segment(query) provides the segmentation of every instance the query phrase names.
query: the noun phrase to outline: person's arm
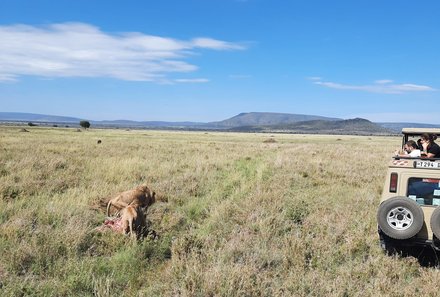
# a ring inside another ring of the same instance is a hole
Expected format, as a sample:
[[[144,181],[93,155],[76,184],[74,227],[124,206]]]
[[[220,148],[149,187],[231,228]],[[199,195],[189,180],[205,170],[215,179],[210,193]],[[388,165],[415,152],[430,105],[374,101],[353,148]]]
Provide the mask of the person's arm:
[[[431,158],[435,155],[433,154],[428,152],[428,148],[429,142],[428,144],[425,140],[423,143],[422,141],[422,147],[423,149],[421,153],[424,157],[429,158]]]
[[[403,150],[395,150],[394,155],[396,157],[404,157],[409,155]]]
[[[412,150],[409,154],[410,157],[417,158],[421,157],[421,151],[418,149],[414,150]]]
[[[435,158],[435,157],[439,158],[440,154],[440,146],[439,148],[436,144],[435,146],[431,147],[430,152],[427,152],[427,157],[430,158]]]

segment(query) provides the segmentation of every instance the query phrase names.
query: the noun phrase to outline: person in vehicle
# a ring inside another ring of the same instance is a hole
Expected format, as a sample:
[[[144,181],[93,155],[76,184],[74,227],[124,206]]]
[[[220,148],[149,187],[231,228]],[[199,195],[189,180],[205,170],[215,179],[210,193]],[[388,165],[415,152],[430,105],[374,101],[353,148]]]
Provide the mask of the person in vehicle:
[[[404,150],[404,154],[400,154],[396,153],[397,156],[402,157],[411,157],[416,158],[421,157],[421,152],[418,148],[418,146],[416,142],[412,140],[410,140],[406,142],[403,148]]]
[[[423,151],[423,148],[420,137],[417,141],[418,149],[422,151]]]
[[[426,156],[428,158],[440,158],[440,147],[437,143],[433,142],[438,138],[435,134],[431,134],[425,133],[421,135],[421,141],[423,149],[422,156]]]

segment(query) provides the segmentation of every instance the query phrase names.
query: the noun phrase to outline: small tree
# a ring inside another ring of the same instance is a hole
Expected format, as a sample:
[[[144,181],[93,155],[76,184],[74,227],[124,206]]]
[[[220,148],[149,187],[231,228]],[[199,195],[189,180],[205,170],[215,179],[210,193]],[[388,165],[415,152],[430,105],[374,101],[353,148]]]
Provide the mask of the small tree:
[[[90,122],[85,120],[81,120],[79,124],[80,124],[80,126],[86,129],[90,127]]]
[[[28,126],[32,126],[30,127],[34,126],[38,126],[37,125],[31,122],[28,122]]]

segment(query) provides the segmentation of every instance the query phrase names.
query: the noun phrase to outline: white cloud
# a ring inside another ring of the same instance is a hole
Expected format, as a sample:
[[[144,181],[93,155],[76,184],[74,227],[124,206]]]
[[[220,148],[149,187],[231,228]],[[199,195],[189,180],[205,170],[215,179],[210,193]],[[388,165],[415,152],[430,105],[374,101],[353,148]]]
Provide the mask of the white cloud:
[[[386,84],[391,83],[394,81],[392,80],[385,79],[381,80],[376,80],[375,83],[380,84]]]
[[[17,80],[16,76],[14,75],[8,74],[4,74],[0,73],[0,82],[16,82]]]
[[[178,83],[205,83],[209,82],[209,79],[201,78],[197,78],[193,79],[175,79],[174,81]]]
[[[313,76],[311,77],[307,77],[308,80],[315,81],[319,81],[323,79],[321,77]]]
[[[192,45],[196,47],[211,49],[220,50],[241,50],[245,48],[242,45],[216,40],[209,38],[197,38],[192,40]]]
[[[352,90],[370,92],[374,93],[391,94],[399,94],[411,92],[434,91],[437,90],[429,86],[424,85],[420,85],[408,83],[404,84],[394,84],[392,80],[376,80],[373,84],[365,85],[350,85],[331,82],[322,81],[321,79],[312,79],[314,84],[330,88],[342,90]]]
[[[184,60],[197,49],[220,50],[244,50],[244,46],[234,43],[208,38],[195,38],[187,41],[132,32],[115,34],[107,33],[92,25],[81,23],[62,23],[41,27],[22,25],[0,26],[0,81],[15,81],[21,76],[27,75],[47,78],[68,77],[108,77],[122,80],[163,82],[172,81],[167,77],[171,73],[185,73],[197,71],[198,67]]]

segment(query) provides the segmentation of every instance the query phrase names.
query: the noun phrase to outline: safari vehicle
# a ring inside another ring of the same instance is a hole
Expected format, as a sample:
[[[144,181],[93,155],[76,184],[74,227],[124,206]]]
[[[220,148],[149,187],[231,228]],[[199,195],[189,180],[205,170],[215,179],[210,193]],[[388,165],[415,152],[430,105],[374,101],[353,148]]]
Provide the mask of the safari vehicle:
[[[440,158],[433,159],[404,157],[394,156],[389,164],[380,205],[377,213],[378,229],[381,247],[390,254],[397,251],[403,251],[416,246],[430,246],[439,251],[440,250]],[[409,140],[417,141],[423,133],[429,133],[440,135],[440,128],[434,129],[405,128],[401,131],[403,135],[402,146]]]

